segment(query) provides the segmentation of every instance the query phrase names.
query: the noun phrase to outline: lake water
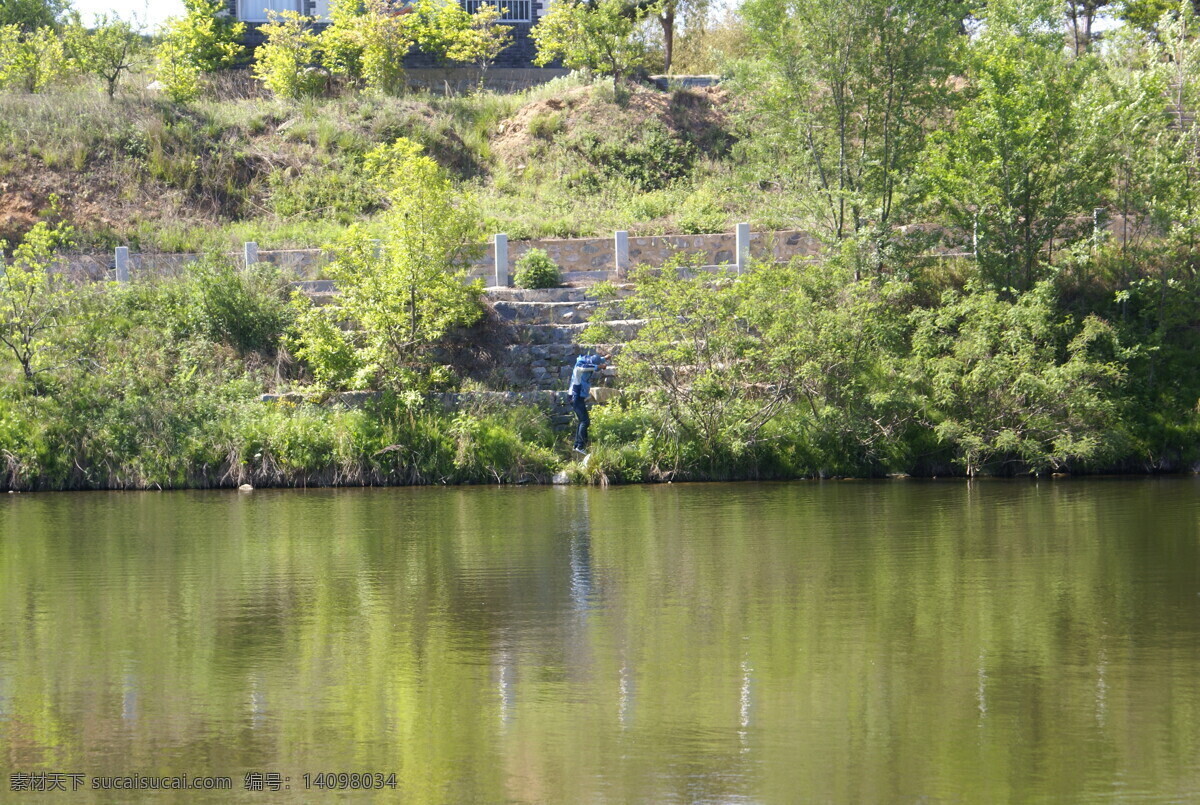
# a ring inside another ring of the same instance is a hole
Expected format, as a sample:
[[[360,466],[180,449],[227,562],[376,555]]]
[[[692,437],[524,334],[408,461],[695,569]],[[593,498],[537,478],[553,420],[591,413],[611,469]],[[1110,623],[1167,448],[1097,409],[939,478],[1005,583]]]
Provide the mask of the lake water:
[[[866,802],[1195,801],[1200,798],[1200,482],[1193,479],[681,485],[610,489],[508,488],[6,495],[0,505],[0,802],[132,802]],[[229,777],[231,791],[144,793],[94,788],[110,776]],[[12,790],[58,782],[69,790],[52,796]],[[384,788],[335,792],[315,786],[328,783]]]

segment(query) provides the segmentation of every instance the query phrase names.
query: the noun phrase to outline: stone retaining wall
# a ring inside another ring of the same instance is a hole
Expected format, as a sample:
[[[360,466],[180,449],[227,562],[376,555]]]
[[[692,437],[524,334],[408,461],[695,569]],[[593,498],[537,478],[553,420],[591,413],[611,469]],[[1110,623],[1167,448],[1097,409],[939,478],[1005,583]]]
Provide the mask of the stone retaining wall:
[[[616,236],[564,239],[540,239],[508,242],[507,275],[511,281],[517,260],[531,248],[542,248],[560,266],[567,282],[619,278],[621,271],[617,264]],[[736,263],[734,232],[693,235],[633,236],[628,237],[628,260],[625,268],[641,265],[661,266],[677,253],[695,255],[703,265],[713,266]],[[813,259],[821,254],[823,244],[816,236],[801,230],[750,233],[750,257],[784,262],[796,258]],[[316,277],[329,260],[329,254],[319,249],[297,250],[257,250],[258,260],[288,268],[304,279]],[[201,256],[194,254],[135,254],[129,254],[130,276],[174,276]],[[910,225],[899,230],[900,234],[924,233],[941,242],[931,253],[949,256],[971,256],[970,233],[952,233],[937,227]],[[113,254],[102,255],[74,255],[65,259],[65,270],[83,280],[112,279],[116,261]],[[1112,215],[1099,224],[1115,237],[1141,237],[1150,233],[1149,224]],[[490,242],[482,257],[468,268],[469,275],[491,285],[495,276],[495,247]],[[226,254],[236,260],[243,260],[243,252]]]
[[[512,277],[517,259],[532,248],[543,248],[563,271],[569,283],[572,274],[579,274],[581,279],[595,279],[597,272],[617,272],[615,237],[547,239],[508,242],[508,275]],[[733,233],[696,235],[635,236],[629,237],[629,265],[661,265],[678,252],[697,255],[705,265],[733,264],[736,238]],[[820,241],[803,231],[751,233],[750,250],[752,256],[785,261],[795,257],[816,257],[821,249]],[[257,250],[258,260],[287,268],[303,278],[315,278],[329,261],[329,253],[319,249]],[[200,254],[165,254],[131,253],[128,258],[131,278],[151,276],[179,276],[187,265],[201,258]],[[72,255],[65,258],[64,270],[83,280],[99,281],[113,278],[115,255]],[[490,244],[483,257],[470,267],[469,274],[490,284],[495,274],[495,255]],[[231,259],[243,260],[244,251],[223,253]],[[593,273],[591,277],[583,277],[582,272]]]
[[[691,235],[629,236],[628,267],[643,265],[661,266],[676,254],[695,255],[705,265],[734,264],[736,257],[734,232]],[[508,275],[512,277],[518,259],[532,248],[542,248],[560,268],[569,283],[574,272],[618,272],[615,237],[572,239],[539,239],[524,241],[510,241],[508,245]],[[751,233],[750,253],[753,258],[786,261],[796,257],[812,258],[821,254],[822,242],[804,230]],[[487,255],[472,266],[470,275],[487,280],[495,275],[495,251],[489,247]]]

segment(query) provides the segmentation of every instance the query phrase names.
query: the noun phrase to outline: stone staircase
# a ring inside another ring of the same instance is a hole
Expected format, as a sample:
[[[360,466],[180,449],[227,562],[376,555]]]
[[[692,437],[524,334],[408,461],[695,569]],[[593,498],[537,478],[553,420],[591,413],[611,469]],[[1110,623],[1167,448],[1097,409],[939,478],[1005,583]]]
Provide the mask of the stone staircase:
[[[599,352],[612,357],[620,351],[620,344],[581,344],[580,339],[597,310],[605,309],[611,312],[605,322],[622,338],[635,334],[642,322],[622,317],[619,300],[633,293],[631,286],[617,286],[616,301],[601,300],[591,294],[590,285],[536,290],[509,288],[489,288],[484,297],[500,322],[512,332],[513,342],[506,347],[503,370],[506,381],[516,388],[565,389],[578,354]],[[611,385],[616,377],[615,367],[608,367],[597,380],[598,385]]]
[[[505,287],[487,288],[483,299],[492,312],[497,327],[493,328],[503,342],[503,357],[498,368],[500,376],[511,389],[523,391],[535,390],[542,391],[565,390],[576,358],[580,354],[597,352],[614,357],[620,352],[620,343],[581,345],[580,339],[597,310],[607,310],[610,315],[604,321],[620,339],[636,333],[643,322],[625,317],[619,301],[633,293],[631,285],[617,285],[615,298],[601,299],[592,292],[592,284],[533,290]],[[328,304],[338,295],[334,284],[329,279],[298,282],[295,286],[319,305]],[[597,386],[611,386],[616,380],[616,368],[610,365],[595,381]]]

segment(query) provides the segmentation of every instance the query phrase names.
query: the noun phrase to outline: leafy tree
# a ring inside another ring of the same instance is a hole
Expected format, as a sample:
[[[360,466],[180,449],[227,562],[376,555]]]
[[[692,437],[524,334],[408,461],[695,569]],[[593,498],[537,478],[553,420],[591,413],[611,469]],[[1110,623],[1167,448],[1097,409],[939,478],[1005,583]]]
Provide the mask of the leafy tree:
[[[155,71],[156,81],[171,100],[180,103],[185,103],[193,100],[199,96],[204,86],[204,73],[191,59],[182,39],[165,38],[155,50]]]
[[[358,386],[376,383],[394,389],[440,379],[430,360],[451,329],[475,323],[482,314],[479,298],[481,282],[466,283],[465,268],[481,249],[481,227],[470,200],[454,187],[449,175],[414,142],[402,139],[368,154],[368,165],[389,188],[392,207],[386,214],[386,238],[373,242],[364,230],[354,226],[334,247],[335,259],[327,271],[341,289],[337,304],[302,313],[298,336],[298,354],[309,363],[317,377]],[[353,322],[354,332],[344,329]]]
[[[1159,224],[1177,227],[1175,235],[1194,247],[1200,230],[1195,219],[1200,205],[1200,125],[1197,121],[1197,114],[1200,110],[1200,18],[1187,0],[1181,0],[1177,14],[1162,16],[1157,31],[1159,44],[1152,49],[1152,57],[1165,73],[1162,97],[1166,97],[1168,116],[1171,124],[1158,149],[1147,154],[1162,161],[1160,169],[1168,175],[1166,186],[1172,190],[1157,197],[1156,211]]]
[[[1076,57],[1090,48],[1093,37],[1093,24],[1097,15],[1101,9],[1111,5],[1111,0],[1067,0],[1066,6],[1068,19],[1071,24],[1072,39]]]
[[[648,52],[640,33],[640,24],[646,12],[630,13],[630,6],[623,0],[563,0],[552,4],[550,10],[531,30],[538,49],[534,64],[545,65],[559,58],[571,69],[587,69],[602,75],[612,75],[617,82],[648,62]]]
[[[679,18],[684,15],[702,18],[707,16],[710,5],[710,0],[660,0],[652,7],[662,30],[664,54],[664,73],[671,73],[674,55],[676,26]]]
[[[775,177],[781,170],[795,169],[785,180],[797,182],[813,199],[812,215],[829,236],[840,240],[871,226],[884,233],[893,221],[904,183],[923,146],[927,125],[947,108],[949,79],[954,69],[963,4],[952,0],[919,0],[899,5],[887,0],[851,0],[842,4],[813,0],[749,0],[743,8],[750,39],[750,59],[743,67],[743,86],[750,102],[748,123],[762,133],[746,146]]]
[[[979,265],[987,281],[1026,290],[1037,280],[1040,255],[1052,238],[1070,236],[1066,224],[1089,213],[1102,199],[1111,174],[1106,129],[1088,61],[1072,59],[1064,52],[1056,4],[1048,1],[992,0],[987,7],[984,29],[970,50],[968,77],[971,90],[951,129],[932,136],[923,171],[934,201],[963,232],[976,232]]]
[[[362,77],[367,87],[379,92],[394,94],[402,93],[405,88],[404,58],[414,41],[410,22],[405,17],[392,14],[385,0],[367,0],[362,25]]]
[[[403,59],[414,42],[419,25],[416,20],[423,12],[397,16],[388,0],[338,0],[330,8],[331,25],[321,33],[320,46],[325,66],[335,75],[343,76],[352,83],[385,93],[398,94],[405,89]]]
[[[222,0],[184,0],[186,16],[169,21],[165,35],[156,52],[156,77],[164,84],[169,95],[177,101],[186,101],[198,96],[205,74],[235,65],[245,52],[240,42],[246,25],[231,18]]]
[[[43,27],[24,34],[17,25],[0,26],[0,87],[14,87],[29,93],[39,92],[67,72],[68,64],[62,39],[53,28]]]
[[[746,29],[743,18],[737,12],[727,9],[719,16],[696,13],[687,15],[682,29],[673,39],[671,70],[683,74],[701,74],[726,72],[728,65],[748,52]]]
[[[36,386],[40,375],[56,368],[51,361],[54,351],[56,331],[65,326],[74,301],[73,284],[61,274],[51,271],[56,251],[70,244],[73,232],[72,228],[62,223],[53,225],[41,220],[29,231],[14,252],[12,260],[6,264],[0,261],[0,342],[15,358],[26,380]],[[0,242],[0,254],[8,245]]]
[[[355,83],[362,79],[362,58],[363,46],[361,34],[361,23],[366,11],[362,0],[332,0],[329,6],[329,24],[319,37],[324,66],[334,75],[342,76]]]
[[[444,58],[459,39],[462,33],[469,25],[470,16],[456,0],[416,0],[411,14],[407,15],[405,22],[417,46],[422,52]]]
[[[54,28],[59,24],[69,8],[69,0],[0,0],[0,26],[15,25],[25,32],[31,32],[44,27]]]
[[[854,462],[879,461],[900,420],[897,407],[880,392],[901,329],[889,298],[901,285],[882,288],[851,280],[848,272],[835,265],[814,266],[762,264],[743,276],[694,273],[678,260],[660,270],[635,270],[635,294],[621,303],[628,316],[646,321],[638,333],[624,344],[619,358],[622,379],[665,424],[677,445],[695,444],[702,464],[713,470],[751,454],[767,434],[768,425],[793,408],[811,438],[844,453],[857,453]],[[611,338],[601,330],[590,338]]]
[[[1191,417],[1197,395],[1194,297],[1200,258],[1200,224],[1195,215],[1200,206],[1200,129],[1195,120],[1200,104],[1200,26],[1190,2],[1183,0],[1175,14],[1164,14],[1151,37],[1129,30],[1115,32],[1104,52],[1107,106],[1113,110],[1105,130],[1114,157],[1116,204],[1120,224],[1112,231],[1113,245],[1099,249],[1097,265],[1115,279],[1122,326],[1130,328],[1131,339],[1146,347],[1131,370],[1143,406],[1163,417],[1168,410],[1181,417]]]
[[[324,84],[324,75],[313,66],[318,60],[318,53],[321,40],[311,27],[312,19],[291,10],[280,13],[271,12],[271,21],[260,29],[265,37],[265,43],[257,49],[253,72],[277,97],[293,99],[318,93]]]
[[[499,24],[503,13],[496,5],[485,4],[480,6],[474,14],[467,15],[466,23],[447,51],[446,56],[454,61],[473,62],[480,68],[479,86],[483,88],[487,70],[503,50],[510,46],[513,40],[513,27]]]
[[[65,36],[67,47],[76,63],[83,72],[95,75],[105,82],[106,89],[109,99],[113,97],[123,73],[132,71],[141,58],[145,50],[146,42],[141,32],[135,25],[116,16],[102,15],[98,17],[89,31],[76,20],[67,28]]]
[[[1053,283],[1046,280],[1010,302],[993,290],[972,282],[964,292],[946,291],[938,306],[913,312],[911,375],[926,420],[941,441],[955,448],[956,458],[970,477],[990,466],[1039,472],[1060,470],[1075,462],[1096,462],[1118,452],[1121,430],[1116,394],[1124,377],[1123,360],[1128,357],[1108,323],[1091,315],[1079,325],[1058,315]]]
[[[1178,0],[1124,0],[1119,5],[1118,17],[1136,28],[1148,33],[1155,33],[1160,21],[1164,14],[1171,13],[1177,10],[1179,6]],[[1194,12],[1200,13],[1200,0],[1192,0],[1191,4]]]

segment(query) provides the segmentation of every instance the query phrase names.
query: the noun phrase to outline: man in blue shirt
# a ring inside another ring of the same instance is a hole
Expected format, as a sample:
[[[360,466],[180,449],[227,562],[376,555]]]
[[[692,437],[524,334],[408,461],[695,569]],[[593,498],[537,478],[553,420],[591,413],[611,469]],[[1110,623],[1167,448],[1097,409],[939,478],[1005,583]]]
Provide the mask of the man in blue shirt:
[[[586,449],[590,419],[586,405],[586,401],[590,393],[591,380],[594,373],[607,365],[607,360],[604,356],[598,355],[581,355],[577,357],[570,381],[569,398],[573,410],[579,421],[574,442],[574,451],[587,456]]]

